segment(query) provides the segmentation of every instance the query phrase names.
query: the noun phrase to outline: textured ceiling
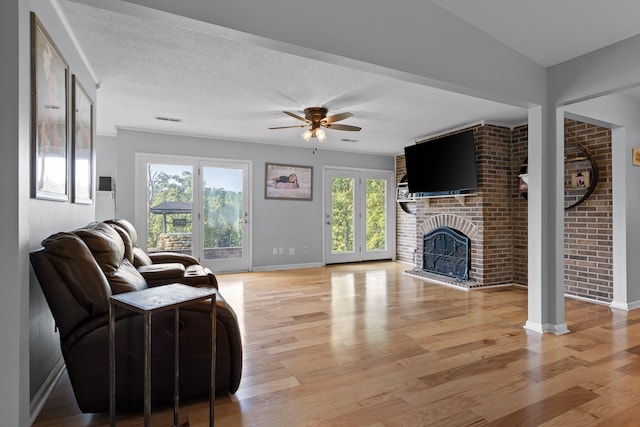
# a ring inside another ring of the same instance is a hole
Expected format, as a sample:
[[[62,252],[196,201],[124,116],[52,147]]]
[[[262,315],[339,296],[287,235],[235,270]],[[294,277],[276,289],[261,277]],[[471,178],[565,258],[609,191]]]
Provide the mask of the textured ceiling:
[[[295,125],[302,123],[282,113],[284,109],[302,115],[306,106],[326,106],[332,114],[350,111],[354,116],[340,123],[363,127],[361,132],[328,131],[328,141],[320,146],[328,149],[398,155],[404,147],[423,137],[482,120],[507,125],[526,123],[527,113],[524,109],[462,95],[296,56],[195,31],[64,0],[57,0],[100,83],[97,104],[97,133],[111,136],[119,129],[134,129],[200,136],[212,138],[298,146],[310,145],[300,138],[303,129],[268,130],[269,127]],[[542,64],[557,63],[639,32],[626,19],[624,25],[617,19],[611,29],[595,31],[581,37],[574,36],[592,21],[588,13],[568,26],[545,14],[559,8],[558,3],[583,4],[585,0],[542,1],[485,0],[478,2],[455,0],[434,0],[439,4],[518,51]],[[640,7],[630,1],[589,1],[600,6],[624,2],[627,8],[616,12],[617,17]],[[515,18],[513,24],[503,22],[522,12],[535,13],[536,22],[528,24],[528,17]],[[156,117],[175,118],[181,122],[156,120]],[[504,7],[499,14],[491,7]],[[489,7],[479,9],[480,3]]]

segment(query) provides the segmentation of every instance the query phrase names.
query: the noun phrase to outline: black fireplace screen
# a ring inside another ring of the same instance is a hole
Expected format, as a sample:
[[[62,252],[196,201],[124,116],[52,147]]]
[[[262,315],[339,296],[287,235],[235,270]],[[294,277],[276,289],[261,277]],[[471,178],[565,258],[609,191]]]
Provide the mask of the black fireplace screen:
[[[470,267],[470,243],[468,237],[456,230],[448,227],[441,227],[431,231],[423,236],[423,270],[427,272],[438,274],[454,278],[458,280],[468,280],[468,274]]]

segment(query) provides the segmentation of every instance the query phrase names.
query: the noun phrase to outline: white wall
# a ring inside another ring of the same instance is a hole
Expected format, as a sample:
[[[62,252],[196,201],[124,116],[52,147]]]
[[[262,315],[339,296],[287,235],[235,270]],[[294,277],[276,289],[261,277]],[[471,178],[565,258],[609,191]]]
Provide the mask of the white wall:
[[[22,0],[6,0],[0,4],[0,48],[3,58],[0,62],[0,92],[4,98],[0,106],[0,126],[3,138],[0,160],[0,177],[2,184],[2,202],[0,206],[0,216],[3,221],[0,230],[1,254],[0,263],[0,343],[0,419],[3,425],[20,426],[27,425],[29,416],[28,327],[28,266],[27,262],[28,234],[24,209],[28,209],[27,196],[28,187],[20,182],[28,176],[29,102],[28,69],[29,65],[28,48],[28,34],[29,20],[27,6]]]
[[[53,5],[49,0],[4,0],[0,6],[0,42],[3,59],[0,63],[0,84],[3,101],[0,105],[0,124],[3,132],[2,155],[0,159],[0,175],[3,185],[2,193],[0,239],[2,243],[0,301],[0,424],[10,426],[29,426],[30,399],[38,390],[60,358],[59,347],[51,316],[37,285],[30,273],[28,257],[29,250],[36,248],[42,238],[53,232],[82,225],[94,218],[94,205],[78,206],[68,203],[33,200],[29,198],[30,156],[30,52],[29,11],[34,10],[70,65],[71,71],[77,74],[90,94],[95,99],[92,80],[56,15]]]
[[[96,181],[100,177],[111,177],[117,190],[116,174],[117,176],[117,147],[116,145],[117,139],[111,138],[96,138],[95,142],[96,158]],[[115,198],[115,192],[109,191],[97,191],[95,200],[96,204],[96,220],[100,221],[117,217]]]
[[[248,160],[252,161],[252,211],[253,267],[316,263],[322,263],[322,233],[323,229],[322,206],[322,165],[395,171],[395,157],[320,150],[313,154],[311,145],[300,148],[232,141],[223,141],[201,138],[120,130],[117,138],[99,137],[101,147],[117,148],[117,170],[106,171],[107,166],[98,159],[98,168],[116,177],[118,216],[135,222],[135,153],[171,154],[204,158]],[[313,201],[303,201],[264,200],[265,162],[313,166]],[[309,252],[305,254],[300,250],[293,256],[273,256],[272,247],[295,248],[309,247]]]

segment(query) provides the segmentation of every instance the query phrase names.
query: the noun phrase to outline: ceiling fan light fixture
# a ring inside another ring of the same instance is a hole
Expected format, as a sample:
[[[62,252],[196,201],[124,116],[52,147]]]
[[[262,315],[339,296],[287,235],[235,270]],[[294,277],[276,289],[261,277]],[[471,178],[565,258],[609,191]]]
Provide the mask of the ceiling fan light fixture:
[[[323,129],[318,128],[317,130],[316,128],[315,136],[318,138],[319,142],[324,142],[328,139],[327,138],[326,134]]]
[[[303,139],[307,142],[313,138],[317,138],[322,143],[328,139],[326,133],[321,127],[344,131],[360,131],[361,127],[343,124],[334,124],[337,122],[353,116],[351,112],[346,112],[327,116],[328,110],[326,107],[309,107],[304,110],[304,117],[292,112],[282,111],[287,115],[306,123],[306,125],[300,125],[272,127],[268,129],[284,129],[289,128],[308,127],[301,135]]]

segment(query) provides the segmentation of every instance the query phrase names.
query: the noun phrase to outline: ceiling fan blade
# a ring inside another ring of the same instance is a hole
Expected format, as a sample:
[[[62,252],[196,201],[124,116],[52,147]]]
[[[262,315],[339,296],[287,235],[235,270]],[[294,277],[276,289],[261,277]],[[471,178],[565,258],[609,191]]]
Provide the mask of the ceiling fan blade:
[[[327,122],[325,123],[332,123],[343,120],[345,119],[353,116],[353,114],[349,112],[343,112],[345,113],[341,113],[326,117],[325,121]]]
[[[298,115],[287,111],[284,111],[282,112],[292,117],[305,122],[309,123],[310,121],[307,119]]]
[[[271,130],[276,129],[281,129],[294,128],[298,128],[307,127],[307,125],[297,125],[293,126],[289,126],[273,127],[267,128]]]
[[[360,131],[361,127],[354,126],[350,125],[340,124],[327,124],[326,127],[334,130],[351,131]]]

